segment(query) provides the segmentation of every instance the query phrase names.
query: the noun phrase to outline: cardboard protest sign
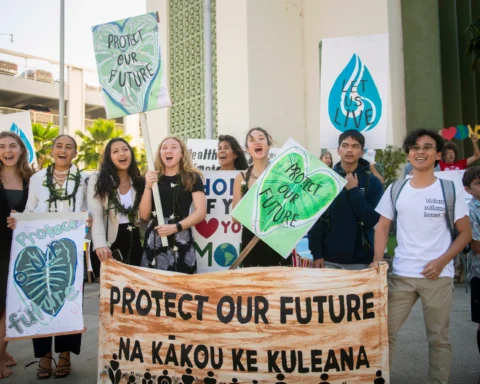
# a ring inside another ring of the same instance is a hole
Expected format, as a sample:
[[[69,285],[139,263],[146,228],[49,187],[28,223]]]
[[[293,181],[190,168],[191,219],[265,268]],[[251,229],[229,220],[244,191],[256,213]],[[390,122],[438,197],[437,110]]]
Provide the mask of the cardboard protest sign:
[[[320,72],[320,133],[321,147],[328,148],[338,148],[338,136],[343,132],[352,129],[362,132],[366,140],[365,147],[373,149],[383,149],[386,145],[386,134],[389,117],[388,110],[390,79],[388,34],[380,34],[326,39],[322,40],[320,46],[321,61]]]
[[[387,282],[386,277],[387,266],[359,271],[277,267],[267,268],[253,268],[194,275],[189,275],[134,267],[109,260],[103,264],[100,296],[99,361],[98,383],[123,383],[154,379],[154,382],[211,383],[288,383],[317,384],[322,381],[332,384],[373,383],[378,373],[388,382]]]
[[[298,242],[308,231],[340,192],[346,182],[343,178],[293,140],[289,139],[278,154],[235,208],[232,213],[234,217],[263,241],[284,257],[288,256]]]
[[[28,111],[10,114],[0,115],[0,131],[8,131],[12,132],[16,134],[21,138],[25,145],[27,149],[28,153],[28,160],[30,164],[36,161],[36,157],[34,143],[30,114],[29,110]]]
[[[159,32],[157,14],[152,12],[147,14],[94,26],[92,30],[95,54],[99,79],[104,97],[106,113],[108,118],[115,118],[169,106],[171,102],[167,86],[166,69],[161,54],[159,42]]]
[[[83,315],[82,311],[84,267],[83,258],[86,213],[15,213],[17,224],[13,233],[6,302],[6,335],[8,339],[29,338],[41,337],[47,335],[78,333],[84,331]]]
[[[236,259],[239,253],[241,242],[242,225],[232,222],[231,214],[233,197],[233,186],[235,178],[239,171],[208,171],[203,173],[205,180],[205,192],[207,204],[207,215],[205,220],[198,224],[193,228],[194,238],[194,245],[197,255],[197,267],[199,273],[209,272],[227,269]]]

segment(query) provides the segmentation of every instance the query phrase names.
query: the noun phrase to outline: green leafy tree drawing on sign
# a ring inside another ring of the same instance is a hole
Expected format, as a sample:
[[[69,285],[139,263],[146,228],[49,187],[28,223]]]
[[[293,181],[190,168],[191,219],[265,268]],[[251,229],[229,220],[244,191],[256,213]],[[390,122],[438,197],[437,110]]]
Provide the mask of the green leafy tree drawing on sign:
[[[51,123],[45,126],[39,123],[32,123],[32,131],[34,140],[34,144],[37,161],[37,166],[39,170],[46,167],[52,163],[51,152],[52,145],[53,141],[59,134],[59,127],[52,127]]]
[[[75,132],[82,140],[82,142],[79,146],[78,155],[76,162],[84,162],[84,168],[90,170],[96,170],[100,164],[104,149],[109,140],[119,137],[124,138],[127,142],[132,139],[130,135],[125,135],[122,129],[116,128],[114,120],[112,121],[101,119],[97,119],[92,126],[87,128],[85,133],[79,130]]]

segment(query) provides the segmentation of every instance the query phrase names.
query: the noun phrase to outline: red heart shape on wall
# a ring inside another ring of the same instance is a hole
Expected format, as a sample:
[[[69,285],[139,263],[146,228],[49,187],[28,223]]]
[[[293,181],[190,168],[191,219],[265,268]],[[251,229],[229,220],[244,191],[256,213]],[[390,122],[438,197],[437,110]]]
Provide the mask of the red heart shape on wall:
[[[220,224],[216,218],[211,218],[208,222],[204,220],[195,226],[196,229],[203,237],[208,239],[210,236],[214,234]]]
[[[447,140],[452,140],[455,136],[457,132],[457,128],[453,126],[449,128],[443,128],[441,131],[442,137],[446,139]]]

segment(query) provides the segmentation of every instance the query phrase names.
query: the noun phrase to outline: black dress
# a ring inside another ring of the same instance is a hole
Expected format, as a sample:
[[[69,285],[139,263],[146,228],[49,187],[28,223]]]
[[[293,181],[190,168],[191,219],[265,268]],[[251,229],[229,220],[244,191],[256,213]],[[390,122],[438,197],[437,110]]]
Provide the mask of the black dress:
[[[254,247],[242,262],[242,267],[260,267],[283,266],[292,266],[292,254],[288,258],[284,258],[264,242],[261,239]],[[255,236],[251,231],[243,226],[242,229],[241,244],[243,250]],[[245,195],[248,191],[248,184],[252,170],[252,166],[247,169],[245,176],[242,172],[246,186],[245,192],[242,194]]]
[[[12,230],[7,228],[7,219],[10,215],[11,210],[14,210],[18,212],[23,212],[28,198],[28,183],[24,182],[24,190],[12,191],[12,192],[21,194],[16,205],[11,206],[7,194],[3,186],[0,186],[0,264],[0,315],[4,312],[6,304],[6,299],[7,283],[9,268],[10,255],[12,235]]]
[[[182,231],[167,237],[168,245],[162,244],[160,237],[153,228],[158,225],[157,220],[154,216],[149,223],[145,236],[142,259],[142,266],[152,266],[157,269],[180,272],[188,274],[196,274],[197,268],[196,253],[194,247],[194,241],[191,228]],[[178,222],[190,215],[190,208],[193,202],[192,193],[199,191],[204,191],[203,181],[199,175],[195,175],[196,179],[191,192],[185,190],[185,188],[181,183],[180,175],[170,176],[161,175],[158,184],[165,223],[173,224]]]

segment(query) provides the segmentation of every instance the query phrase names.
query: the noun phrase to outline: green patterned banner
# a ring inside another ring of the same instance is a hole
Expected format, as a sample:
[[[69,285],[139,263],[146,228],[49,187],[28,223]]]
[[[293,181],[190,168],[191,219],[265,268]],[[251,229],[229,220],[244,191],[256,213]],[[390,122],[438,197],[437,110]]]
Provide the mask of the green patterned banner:
[[[232,212],[232,216],[239,221],[262,240],[284,257],[288,256],[300,240],[308,231],[340,192],[346,183],[344,179],[318,159],[293,140],[289,139],[264,172]]]
[[[108,118],[115,118],[170,106],[171,102],[167,86],[166,72],[161,56],[157,15],[153,12],[147,14],[99,25],[92,27],[95,54],[99,79],[104,97],[106,113]]]

